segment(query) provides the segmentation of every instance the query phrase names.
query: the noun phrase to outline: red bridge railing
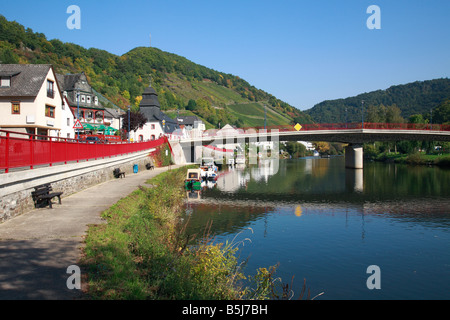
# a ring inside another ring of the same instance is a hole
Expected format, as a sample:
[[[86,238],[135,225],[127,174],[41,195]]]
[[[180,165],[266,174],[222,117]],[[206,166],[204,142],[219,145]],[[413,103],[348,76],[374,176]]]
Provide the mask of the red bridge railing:
[[[163,137],[157,140],[151,141],[128,143],[124,142],[99,144],[100,143],[83,143],[76,140],[29,134],[0,130],[0,170],[4,170],[7,174],[10,168],[27,167],[31,169],[37,165],[52,165],[56,163],[65,163],[73,161],[79,162],[85,160],[97,159],[115,156],[146,150],[154,148],[167,142],[167,138]]]
[[[364,123],[364,129],[389,130],[408,130],[439,131],[450,131],[450,125],[436,124],[421,124],[399,123]],[[361,130],[363,126],[361,122],[357,123],[338,123],[326,124],[322,123],[318,124],[301,124],[301,129],[298,131],[332,130],[354,130],[358,129]],[[203,137],[215,137],[238,134],[242,134],[252,132],[259,132],[265,128],[262,126],[257,127],[243,128],[232,129],[227,132],[219,129],[209,129],[203,132]],[[272,130],[279,130],[279,132],[293,132],[297,131],[293,124],[286,125],[268,126],[265,129],[269,131]],[[178,136],[174,133],[169,139],[176,140],[187,138],[200,138],[196,133],[192,136],[186,132]]]
[[[404,130],[445,131],[450,131],[450,125],[442,124],[426,124],[404,123],[364,123],[364,125],[360,122],[358,123],[334,123],[328,124],[324,123],[316,124],[301,124],[301,128],[300,131],[325,130],[337,130],[360,129],[393,130]],[[280,126],[269,126],[265,128],[268,130],[277,129],[281,132],[282,131],[296,131],[293,125],[282,125]],[[264,127],[257,127],[253,129],[264,129]]]

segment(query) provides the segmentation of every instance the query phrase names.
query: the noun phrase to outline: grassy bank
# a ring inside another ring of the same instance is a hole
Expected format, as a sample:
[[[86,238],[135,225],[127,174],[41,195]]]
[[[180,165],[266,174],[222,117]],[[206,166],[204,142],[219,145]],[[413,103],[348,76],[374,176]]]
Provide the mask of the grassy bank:
[[[419,152],[410,154],[390,153],[383,153],[372,157],[372,159],[378,161],[400,163],[414,165],[435,165],[445,167],[450,167],[450,154],[436,155],[430,155]]]
[[[272,277],[274,269],[260,268],[254,279],[254,289],[239,286],[240,280],[245,279],[236,256],[237,247],[234,243],[214,244],[204,240],[193,246],[187,244],[193,239],[186,239],[183,234],[183,223],[181,218],[183,213],[185,194],[183,183],[187,167],[163,173],[148,182],[155,186],[151,188],[142,187],[107,210],[101,215],[107,220],[106,224],[91,226],[88,231],[82,264],[88,279],[88,287],[86,295],[88,299],[235,299],[246,298],[255,299],[267,298],[274,291]]]

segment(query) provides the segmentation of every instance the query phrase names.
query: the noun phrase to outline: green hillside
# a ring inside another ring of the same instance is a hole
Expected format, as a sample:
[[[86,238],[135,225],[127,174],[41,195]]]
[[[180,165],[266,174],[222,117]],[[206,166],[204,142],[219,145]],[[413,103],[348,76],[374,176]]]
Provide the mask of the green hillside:
[[[395,106],[399,108],[401,112],[401,117],[408,119],[411,115],[420,114],[427,114],[430,118],[431,109],[435,109],[444,104],[446,100],[450,99],[450,79],[446,78],[424,81],[418,81],[402,85],[392,86],[385,90],[379,90],[343,99],[330,100],[324,101],[304,112],[309,115],[318,123],[341,123],[346,121],[346,115],[349,122],[357,122],[361,121],[362,104],[364,107],[365,117],[370,108],[384,106]]]
[[[254,127],[263,126],[264,124],[265,115],[264,106],[258,103],[252,103],[248,104],[240,104],[228,105],[226,108],[229,113],[234,115],[240,119],[250,127]],[[283,115],[278,113],[271,109],[267,107],[266,114],[266,120],[267,126],[280,125],[290,123],[292,122],[292,118],[290,119]]]
[[[92,87],[115,105],[123,108],[129,105],[138,106],[144,89],[149,85],[150,77],[153,85],[158,94],[162,110],[185,110],[191,100],[199,106],[190,110],[215,126],[228,123],[244,127],[256,123],[255,119],[265,118],[263,105],[267,104],[272,124],[285,124],[297,122],[308,123],[312,119],[306,114],[262,90],[256,88],[237,76],[217,71],[192,62],[183,57],[154,48],[138,47],[121,56],[115,55],[103,50],[93,48],[87,49],[72,43],[64,43],[57,39],[47,40],[44,34],[38,33],[15,22],[10,22],[0,14],[0,63],[43,64],[52,64],[57,72],[63,74],[85,72]],[[245,110],[247,105],[252,111]]]

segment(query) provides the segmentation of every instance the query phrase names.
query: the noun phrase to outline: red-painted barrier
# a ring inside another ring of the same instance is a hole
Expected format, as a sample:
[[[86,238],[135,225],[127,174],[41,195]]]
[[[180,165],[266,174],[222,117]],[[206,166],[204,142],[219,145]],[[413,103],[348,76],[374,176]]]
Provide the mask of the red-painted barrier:
[[[0,130],[0,169],[4,169],[7,174],[10,168],[24,167],[28,167],[32,169],[35,165],[51,165],[57,163],[66,163],[72,161],[78,161],[103,158],[121,155],[151,149],[168,142],[166,136],[157,140],[131,143],[108,143],[107,144],[78,142],[77,140],[36,135]]]
[[[324,123],[316,124],[301,124],[301,128],[300,131],[325,130],[338,130],[359,129],[364,128],[362,129],[391,130],[422,130],[445,131],[450,131],[450,125],[440,124],[426,124],[404,123],[364,123],[364,127],[361,122],[359,123],[336,123],[328,124]],[[267,126],[266,129],[271,130],[277,129],[281,132],[292,131],[296,131],[293,125],[280,125],[278,126]],[[247,128],[252,129],[261,130],[265,127],[257,127],[255,128]]]

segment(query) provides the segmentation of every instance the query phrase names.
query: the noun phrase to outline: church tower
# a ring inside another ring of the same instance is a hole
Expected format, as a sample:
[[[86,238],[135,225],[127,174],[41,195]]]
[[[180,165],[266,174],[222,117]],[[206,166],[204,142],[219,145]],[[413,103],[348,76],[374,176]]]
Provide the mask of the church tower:
[[[164,133],[170,133],[179,128],[178,123],[166,115],[160,110],[160,106],[156,90],[152,87],[150,82],[150,84],[144,91],[142,95],[142,99],[139,106],[140,111],[147,119],[147,123],[161,124],[160,125]]]

